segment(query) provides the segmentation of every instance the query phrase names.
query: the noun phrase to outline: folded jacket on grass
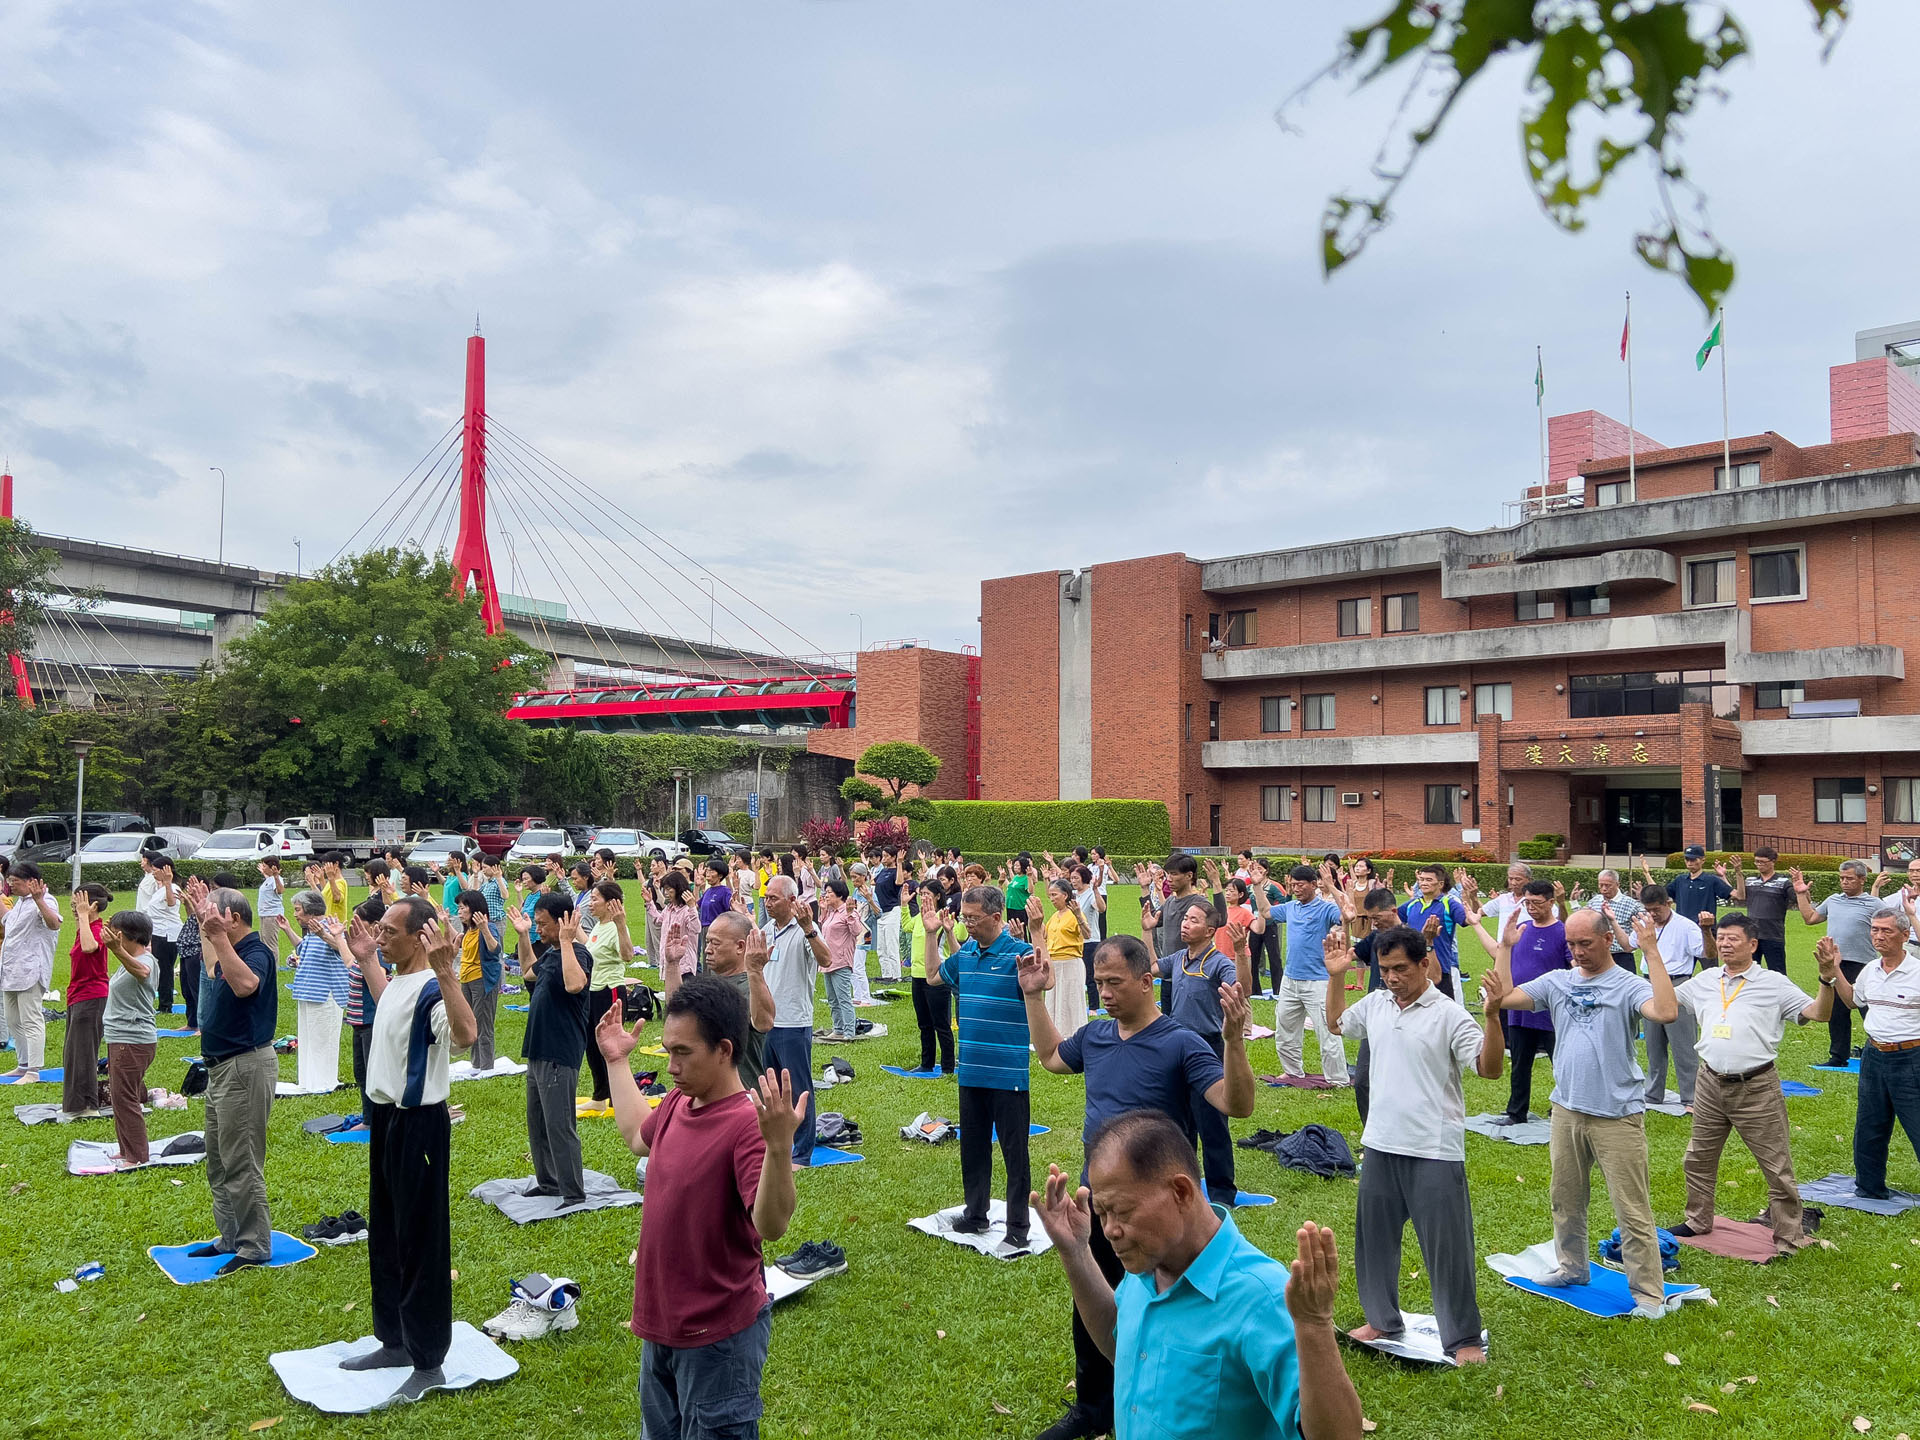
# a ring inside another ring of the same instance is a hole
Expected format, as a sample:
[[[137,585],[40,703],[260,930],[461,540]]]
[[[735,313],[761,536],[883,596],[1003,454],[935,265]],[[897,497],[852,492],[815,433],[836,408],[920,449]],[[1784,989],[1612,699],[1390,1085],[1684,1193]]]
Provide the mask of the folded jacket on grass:
[[[523,1074],[528,1066],[505,1056],[497,1056],[491,1069],[475,1071],[470,1060],[453,1061],[448,1067],[449,1081],[478,1080]]]
[[[1548,1287],[1537,1283],[1558,1269],[1557,1251],[1552,1240],[1531,1247],[1517,1255],[1493,1254],[1486,1257],[1485,1263],[1518,1289],[1566,1304],[1571,1307],[1602,1318],[1617,1318],[1629,1315],[1636,1303],[1630,1292],[1625,1274],[1598,1264],[1589,1265],[1589,1283],[1580,1286]],[[1668,1301],[1711,1301],[1710,1293],[1702,1286],[1666,1284],[1663,1290]]]
[[[526,1193],[538,1182],[532,1177],[501,1179],[484,1182],[469,1192],[470,1197],[494,1206],[518,1225],[594,1210],[634,1205],[641,1203],[641,1194],[622,1188],[611,1176],[590,1169],[583,1172],[585,1200],[565,1205],[561,1196],[537,1196]]]
[[[1294,1132],[1258,1130],[1236,1142],[1239,1147],[1261,1150],[1273,1155],[1283,1166],[1326,1178],[1355,1177],[1357,1168],[1345,1137],[1338,1131],[1314,1122]]]
[[[1853,1057],[1844,1065],[1838,1066],[1823,1064],[1818,1064],[1811,1067],[1811,1069],[1836,1073],[1847,1073],[1856,1074],[1860,1073],[1860,1057]]]
[[[145,1165],[121,1167],[113,1163],[119,1152],[116,1142],[77,1140],[70,1144],[66,1159],[67,1173],[81,1176],[117,1173],[163,1165],[189,1165],[204,1161],[206,1153],[203,1132],[184,1132],[173,1136],[150,1140],[148,1160]]]
[[[939,1070],[911,1070],[892,1065],[884,1065],[880,1067],[884,1072],[903,1078],[932,1079],[953,1078]]]
[[[37,1072],[33,1072],[33,1079],[10,1075],[0,1074],[0,1084],[10,1085],[40,1083],[61,1083],[64,1078],[64,1068],[57,1067],[43,1068]]]
[[[910,1228],[966,1247],[995,1259],[1010,1260],[1043,1253],[1052,1248],[1052,1242],[1036,1215],[1030,1217],[1028,1246],[1020,1249],[1009,1248],[1006,1239],[1006,1208],[1003,1200],[990,1200],[987,1228],[978,1233],[956,1232],[950,1227],[964,1215],[965,1206],[954,1206],[929,1216],[911,1219],[907,1223]]]
[[[209,1242],[197,1241],[186,1245],[149,1247],[147,1253],[170,1279],[181,1285],[195,1284],[218,1278],[217,1271],[233,1257],[224,1253],[202,1258],[189,1256],[187,1252]],[[272,1233],[270,1255],[265,1268],[278,1268],[299,1263],[313,1257],[317,1252],[314,1246],[276,1229]],[[240,1274],[251,1273],[243,1269]]]
[[[377,1350],[380,1341],[371,1336],[356,1340],[340,1341],[307,1350],[272,1353],[268,1361],[291,1397],[330,1414],[365,1414],[393,1402],[398,1386],[410,1375],[409,1366],[359,1372],[340,1369],[340,1360]],[[481,1382],[506,1380],[520,1369],[517,1361],[495,1342],[462,1320],[453,1322],[451,1344],[442,1366],[446,1381],[435,1389],[460,1390]]]
[[[840,1150],[830,1146],[816,1144],[809,1162],[809,1167],[821,1167],[825,1166],[856,1163],[864,1160],[864,1155],[847,1151]]]
[[[1769,1263],[1779,1255],[1771,1227],[1765,1224],[1730,1220],[1716,1215],[1713,1230],[1703,1235],[1675,1237],[1679,1244],[1720,1256],[1763,1264]]]
[[[1873,1198],[1861,1196],[1855,1191],[1855,1177],[1836,1172],[1816,1181],[1802,1181],[1798,1186],[1803,1202],[1838,1206],[1883,1216],[1895,1216],[1909,1209],[1920,1207],[1920,1195],[1892,1189],[1888,1198]]]
[[[1529,1114],[1527,1121],[1517,1125],[1499,1125],[1494,1123],[1496,1116],[1492,1114],[1480,1114],[1468,1118],[1464,1123],[1467,1130],[1490,1139],[1518,1145],[1545,1145],[1550,1142],[1551,1122]]]
[[[1782,1080],[1781,1085],[1782,1094],[1789,1097],[1802,1097],[1817,1096],[1822,1093],[1821,1089],[1798,1081],[1788,1080]]]
[[[1433,1315],[1401,1311],[1402,1330],[1398,1335],[1386,1336],[1371,1340],[1356,1339],[1344,1330],[1338,1332],[1341,1339],[1406,1361],[1436,1365],[1454,1366],[1458,1363],[1443,1350],[1436,1319]],[[1486,1349],[1490,1339],[1484,1329],[1481,1334],[1481,1346]]]

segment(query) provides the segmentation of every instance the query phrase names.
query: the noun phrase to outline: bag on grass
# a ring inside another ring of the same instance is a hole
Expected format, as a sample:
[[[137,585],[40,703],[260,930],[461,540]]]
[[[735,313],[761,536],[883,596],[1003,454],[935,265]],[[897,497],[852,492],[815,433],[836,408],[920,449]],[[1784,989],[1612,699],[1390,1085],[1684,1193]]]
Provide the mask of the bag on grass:
[[[181,1084],[180,1093],[185,1096],[194,1096],[204,1094],[208,1087],[208,1073],[204,1061],[197,1059],[190,1062]]]
[[[637,1018],[645,1022],[653,1021],[658,1011],[658,1001],[652,989],[642,982],[631,982],[619,987],[623,1015],[628,1021]]]
[[[933,1116],[928,1112],[923,1112],[900,1130],[901,1138],[936,1145],[955,1139],[958,1133],[949,1121]]]

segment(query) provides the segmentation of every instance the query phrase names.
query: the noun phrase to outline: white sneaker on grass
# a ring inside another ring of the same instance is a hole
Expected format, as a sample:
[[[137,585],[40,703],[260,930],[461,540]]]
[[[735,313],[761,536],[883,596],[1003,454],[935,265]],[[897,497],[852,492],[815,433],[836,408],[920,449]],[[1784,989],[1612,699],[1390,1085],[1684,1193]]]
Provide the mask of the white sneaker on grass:
[[[537,1339],[557,1331],[571,1330],[579,1324],[578,1307],[579,1285],[567,1278],[550,1279],[544,1275],[537,1274],[512,1283],[513,1298],[507,1308],[487,1321],[482,1328],[487,1333],[503,1340]]]

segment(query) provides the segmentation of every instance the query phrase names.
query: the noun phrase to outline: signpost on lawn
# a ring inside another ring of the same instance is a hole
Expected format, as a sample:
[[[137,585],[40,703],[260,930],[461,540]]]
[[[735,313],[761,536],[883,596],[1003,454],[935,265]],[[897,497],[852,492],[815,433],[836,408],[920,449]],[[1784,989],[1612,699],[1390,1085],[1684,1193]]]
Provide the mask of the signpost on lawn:
[[[695,796],[695,818],[696,822],[703,825],[707,822],[708,816],[709,796],[703,792]]]
[[[749,794],[748,803],[748,814],[752,823],[750,838],[751,843],[757,848],[758,842],[758,823],[760,816],[760,794],[756,791]]]

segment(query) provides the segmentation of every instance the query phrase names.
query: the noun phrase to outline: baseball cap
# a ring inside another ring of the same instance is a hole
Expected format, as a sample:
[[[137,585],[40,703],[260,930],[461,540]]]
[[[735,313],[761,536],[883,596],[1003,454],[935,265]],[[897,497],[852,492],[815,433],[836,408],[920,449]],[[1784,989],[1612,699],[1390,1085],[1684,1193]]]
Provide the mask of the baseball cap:
[[[1697,845],[1688,845],[1683,852],[1684,859],[1703,859],[1706,853],[1704,847]]]

